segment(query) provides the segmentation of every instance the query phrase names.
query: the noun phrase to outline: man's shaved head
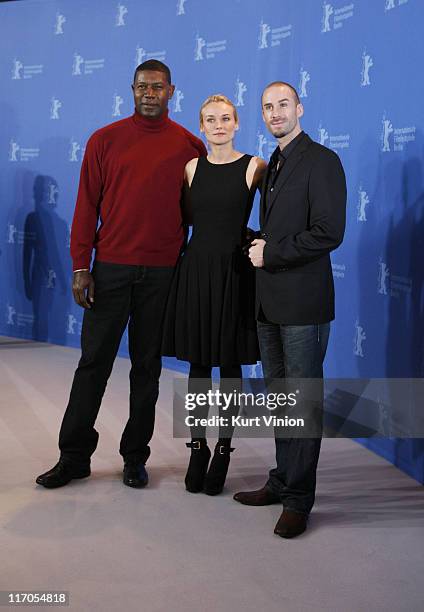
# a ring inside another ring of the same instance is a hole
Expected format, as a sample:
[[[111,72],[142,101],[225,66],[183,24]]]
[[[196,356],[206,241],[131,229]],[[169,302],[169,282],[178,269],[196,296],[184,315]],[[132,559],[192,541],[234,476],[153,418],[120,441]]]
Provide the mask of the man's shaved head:
[[[271,88],[275,86],[284,86],[288,88],[292,91],[295,101],[296,104],[300,104],[300,99],[297,91],[294,86],[286,82],[280,81],[274,81],[267,85],[264,89],[262,95],[262,102],[263,100],[263,96],[266,91]]]

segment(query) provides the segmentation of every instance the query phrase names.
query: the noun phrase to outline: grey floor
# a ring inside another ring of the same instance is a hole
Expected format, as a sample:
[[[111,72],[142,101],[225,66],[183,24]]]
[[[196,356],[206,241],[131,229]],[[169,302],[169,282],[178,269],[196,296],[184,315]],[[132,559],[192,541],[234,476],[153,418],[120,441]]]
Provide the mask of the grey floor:
[[[54,491],[35,486],[34,476],[55,464],[57,453],[57,434],[79,352],[73,349],[2,338],[0,342],[0,415],[1,483],[0,590],[69,590],[72,611],[217,611],[317,611],[334,612],[389,611],[422,611],[424,607],[424,491],[419,484],[383,460],[349,440],[324,440],[319,468],[317,500],[308,531],[296,540],[286,541],[272,534],[281,510],[279,506],[257,508],[241,506],[232,500],[233,492],[260,487],[273,460],[272,440],[237,440],[225,493],[215,498],[187,493],[182,486],[188,453],[182,440],[173,439],[171,413],[173,372],[163,371],[157,415],[157,424],[149,466],[151,485],[144,490],[132,490],[121,483],[121,461],[117,451],[120,434],[127,415],[129,361],[118,358],[105,396],[98,423],[100,442],[93,461],[93,477]]]

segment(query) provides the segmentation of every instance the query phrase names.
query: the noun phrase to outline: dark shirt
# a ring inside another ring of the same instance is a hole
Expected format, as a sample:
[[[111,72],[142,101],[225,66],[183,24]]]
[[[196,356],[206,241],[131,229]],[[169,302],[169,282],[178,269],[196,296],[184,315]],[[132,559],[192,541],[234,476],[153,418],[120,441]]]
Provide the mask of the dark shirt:
[[[282,168],[288,157],[302,140],[305,135],[305,131],[301,131],[296,137],[281,150],[277,147],[270,158],[269,167],[270,169],[266,186],[265,209],[267,209],[269,204],[270,198],[275,186],[275,183]]]

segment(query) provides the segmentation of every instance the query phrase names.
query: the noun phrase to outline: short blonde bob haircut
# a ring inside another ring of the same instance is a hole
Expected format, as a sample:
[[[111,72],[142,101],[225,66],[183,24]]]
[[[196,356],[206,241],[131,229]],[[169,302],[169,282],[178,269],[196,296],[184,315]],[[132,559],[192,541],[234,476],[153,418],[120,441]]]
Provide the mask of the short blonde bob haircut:
[[[215,94],[208,97],[203,103],[200,108],[199,115],[200,125],[201,129],[203,126],[203,120],[202,111],[208,104],[213,103],[224,103],[232,107],[233,111],[234,118],[237,124],[239,122],[237,110],[233,102],[226,96],[222,94]]]

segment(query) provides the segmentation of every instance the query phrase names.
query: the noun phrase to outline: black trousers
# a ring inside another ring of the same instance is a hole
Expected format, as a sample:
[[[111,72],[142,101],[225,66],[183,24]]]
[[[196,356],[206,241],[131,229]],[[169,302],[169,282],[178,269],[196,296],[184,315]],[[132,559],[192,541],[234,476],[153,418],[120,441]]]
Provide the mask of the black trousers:
[[[69,401],[59,434],[59,446],[63,460],[74,464],[87,465],[97,445],[98,433],[94,427],[104,393],[123,334],[128,322],[129,351],[131,362],[130,381],[129,418],[121,438],[120,453],[126,461],[146,462],[150,454],[149,443],[153,434],[155,415],[155,407],[159,391],[159,380],[161,369],[160,353],[162,322],[174,267],[157,267],[135,266],[95,262],[93,269],[95,284],[95,301],[92,309],[84,312],[81,340],[82,355],[75,373]]]

